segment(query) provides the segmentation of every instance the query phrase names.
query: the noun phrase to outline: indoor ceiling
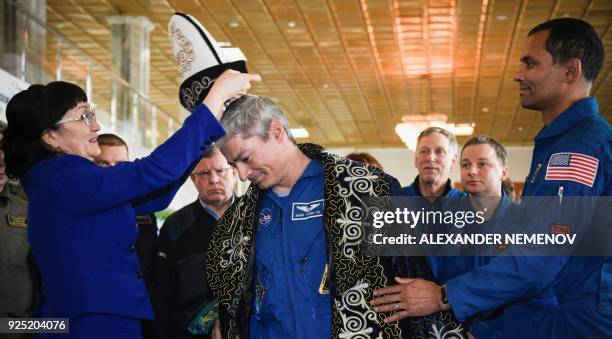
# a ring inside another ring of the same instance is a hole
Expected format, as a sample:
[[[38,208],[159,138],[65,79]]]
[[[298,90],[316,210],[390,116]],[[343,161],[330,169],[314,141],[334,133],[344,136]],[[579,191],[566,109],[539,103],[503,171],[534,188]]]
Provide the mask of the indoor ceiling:
[[[168,41],[167,24],[173,12],[184,12],[197,18],[216,39],[240,48],[247,57],[249,71],[261,74],[264,80],[253,88],[252,93],[272,97],[287,114],[292,127],[304,126],[311,133],[308,140],[330,147],[402,147],[401,141],[393,130],[404,114],[433,112],[447,114],[450,123],[476,123],[475,134],[489,134],[508,145],[529,145],[542,124],[538,113],[522,109],[519,104],[517,85],[513,80],[527,32],[536,24],[552,18],[567,16],[582,18],[590,22],[602,37],[608,56],[591,92],[598,97],[602,114],[612,121],[612,32],[612,1],[606,0],[502,0],[465,1],[441,0],[326,0],[283,1],[269,0],[207,0],[185,1],[163,0],[47,0],[47,24],[65,36],[102,64],[111,67],[111,30],[106,18],[110,16],[145,16],[155,25],[150,36],[151,65],[149,97],[167,112],[178,112],[178,70]]]

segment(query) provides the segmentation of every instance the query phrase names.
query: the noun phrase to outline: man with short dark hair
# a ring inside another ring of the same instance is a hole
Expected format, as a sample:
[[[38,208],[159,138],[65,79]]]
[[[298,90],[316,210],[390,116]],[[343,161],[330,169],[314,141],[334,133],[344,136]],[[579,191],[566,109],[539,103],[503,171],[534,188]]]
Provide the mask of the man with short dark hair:
[[[491,137],[485,136],[477,136],[469,139],[464,145],[461,151],[459,164],[462,185],[464,192],[468,194],[452,202],[455,210],[472,211],[482,211],[484,222],[471,224],[459,230],[452,225],[448,225],[450,230],[457,232],[464,232],[470,234],[501,234],[509,231],[509,221],[515,212],[515,206],[505,191],[502,183],[510,176],[507,164],[507,153],[505,147]],[[468,245],[461,248],[457,256],[436,257],[438,264],[434,273],[438,283],[444,284],[451,279],[481,266],[487,265],[494,256],[498,255],[506,249],[505,245],[488,245],[472,246]],[[502,338],[502,308],[484,314],[478,318],[471,319],[465,323],[472,334],[479,338]]]
[[[480,136],[470,138],[464,145],[461,152],[459,165],[463,190],[473,197],[483,196],[488,197],[502,197],[503,189],[503,183],[509,176],[509,172],[507,162],[507,153],[505,147],[496,140],[488,136]],[[487,206],[491,213],[495,210],[494,206]]]
[[[108,134],[102,134],[98,136],[98,143],[102,151],[101,155],[94,160],[97,165],[101,167],[105,167],[114,166],[120,162],[129,160],[129,151],[128,147],[126,143],[123,139],[118,136],[114,134],[106,133]]]
[[[603,45],[593,27],[580,19],[562,18],[542,23],[530,31],[515,78],[518,83],[523,107],[540,111],[545,125],[536,137],[531,169],[524,189],[521,207],[527,217],[521,222],[528,223],[531,232],[549,234],[572,233],[595,242],[589,230],[599,226],[599,218],[589,217],[593,211],[601,213],[600,208],[606,209],[610,206],[584,206],[583,200],[574,197],[612,196],[612,135],[609,124],[598,113],[597,100],[589,95],[593,82],[603,63]],[[543,256],[534,256],[502,256],[494,258],[491,263],[449,280],[444,287],[419,279],[411,280],[405,293],[412,308],[402,316],[424,315],[442,309],[451,309],[461,321],[483,312],[504,306],[503,323],[503,338],[609,338],[612,332],[612,259],[608,256],[568,256],[564,251],[560,256]],[[560,220],[545,215],[547,208],[569,218]],[[534,196],[546,197],[547,206],[542,206]],[[609,229],[609,211],[606,222]],[[580,244],[588,247],[590,243]]]

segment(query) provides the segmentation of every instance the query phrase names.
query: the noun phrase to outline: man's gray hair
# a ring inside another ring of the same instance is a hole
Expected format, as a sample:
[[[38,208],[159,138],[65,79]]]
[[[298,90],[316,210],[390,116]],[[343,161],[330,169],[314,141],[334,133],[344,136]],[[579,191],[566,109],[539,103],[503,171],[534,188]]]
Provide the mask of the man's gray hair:
[[[417,145],[423,137],[436,133],[439,133],[445,136],[449,141],[450,152],[452,156],[456,156],[458,152],[458,143],[456,138],[454,134],[447,130],[443,128],[433,126],[427,128],[420,133],[417,139]]]
[[[234,136],[238,135],[244,138],[255,136],[261,137],[264,141],[268,139],[270,128],[272,121],[276,120],[280,121],[289,139],[295,144],[295,141],[291,133],[287,119],[284,114],[272,100],[266,97],[246,94],[242,96],[230,104],[226,109],[222,116],[220,122],[227,133],[225,137],[217,142],[218,147],[222,148],[225,141]]]

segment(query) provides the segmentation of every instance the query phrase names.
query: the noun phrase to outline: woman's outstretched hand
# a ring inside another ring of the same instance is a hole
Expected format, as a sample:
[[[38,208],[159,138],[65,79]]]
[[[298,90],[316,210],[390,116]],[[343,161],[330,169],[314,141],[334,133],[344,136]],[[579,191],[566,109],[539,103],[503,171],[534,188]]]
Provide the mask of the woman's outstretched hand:
[[[251,82],[256,81],[261,81],[261,76],[257,74],[240,73],[240,72],[234,70],[228,69],[219,76],[203,102],[218,119],[221,119],[223,106],[226,101],[236,99],[245,94],[251,87]]]

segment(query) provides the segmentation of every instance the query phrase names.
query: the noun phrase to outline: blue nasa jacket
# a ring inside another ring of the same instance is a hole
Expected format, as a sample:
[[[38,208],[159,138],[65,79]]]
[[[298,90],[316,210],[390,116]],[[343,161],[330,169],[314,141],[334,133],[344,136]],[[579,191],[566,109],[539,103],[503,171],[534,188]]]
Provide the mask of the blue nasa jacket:
[[[438,284],[444,284],[453,278],[479,267],[489,264],[494,257],[500,254],[505,250],[505,246],[491,245],[487,246],[483,245],[475,247],[460,246],[455,256],[447,256],[429,257],[430,262],[436,262],[432,266]],[[516,216],[517,207],[504,192],[502,197],[492,217],[482,224],[475,223],[458,230],[452,225],[448,225],[446,229],[452,232],[478,234],[502,234],[506,232],[512,232],[511,220]],[[502,338],[502,307],[490,312],[471,318],[465,323],[472,334],[479,338]],[[469,194],[449,201],[449,209],[467,211],[473,209],[469,199]]]
[[[134,245],[138,234],[134,221],[137,214],[145,214],[165,208],[187,176],[189,169],[201,156],[205,148],[226,133],[205,105],[200,105],[185,121],[183,127],[147,157],[108,168],[101,168],[85,158],[73,155],[53,156],[40,161],[27,172],[22,181],[29,198],[29,237],[34,258],[42,276],[43,284],[41,317],[74,317],[88,312],[112,314],[135,318],[152,319],[153,315]]]
[[[502,256],[492,259],[489,264],[447,281],[447,291],[450,304],[458,319],[463,319],[504,306],[503,321],[503,338],[574,338],[578,337],[603,338],[612,336],[612,259],[606,256],[560,256]],[[589,97],[575,103],[539,132],[535,139],[535,145],[530,173],[526,180],[521,209],[524,216],[522,221],[530,232],[541,233],[572,232],[577,234],[582,239],[588,238],[591,225],[601,220],[588,219],[593,214],[576,212],[560,226],[542,211],[546,208],[562,212],[578,211],[586,206],[566,206],[568,200],[580,205],[580,201],[570,197],[610,196],[612,192],[611,182],[612,178],[612,136],[609,124],[598,114],[598,105],[594,98]],[[535,196],[551,198],[542,206],[543,200]],[[607,220],[611,220],[608,211]]]
[[[422,196],[418,185],[419,181],[419,176],[417,175],[412,184],[401,188],[401,195],[404,196],[409,197]],[[447,183],[445,185],[445,189],[441,197],[457,197],[465,194],[461,191],[460,191],[453,187],[450,179],[447,179]]]
[[[322,293],[320,286],[325,284],[325,272],[327,262],[326,237],[324,225],[324,189],[323,166],[319,160],[313,158],[287,197],[280,197],[270,190],[264,191],[259,210],[260,215],[256,238],[253,292],[254,299],[250,322],[250,338],[323,338],[331,336],[332,320],[332,296],[328,293]]]
[[[430,203],[424,199],[420,202],[411,201],[411,203],[417,203],[418,207],[423,207],[429,209],[443,210],[448,205],[461,199],[461,197],[466,196],[466,193],[453,187],[450,179],[447,179],[444,190],[441,196],[436,199],[433,203]],[[402,196],[409,197],[422,197],[419,187],[419,176],[417,175],[411,185],[402,188],[401,191]],[[431,256],[427,256],[426,259],[429,266],[433,274],[441,269],[439,266],[442,265],[443,257]]]

